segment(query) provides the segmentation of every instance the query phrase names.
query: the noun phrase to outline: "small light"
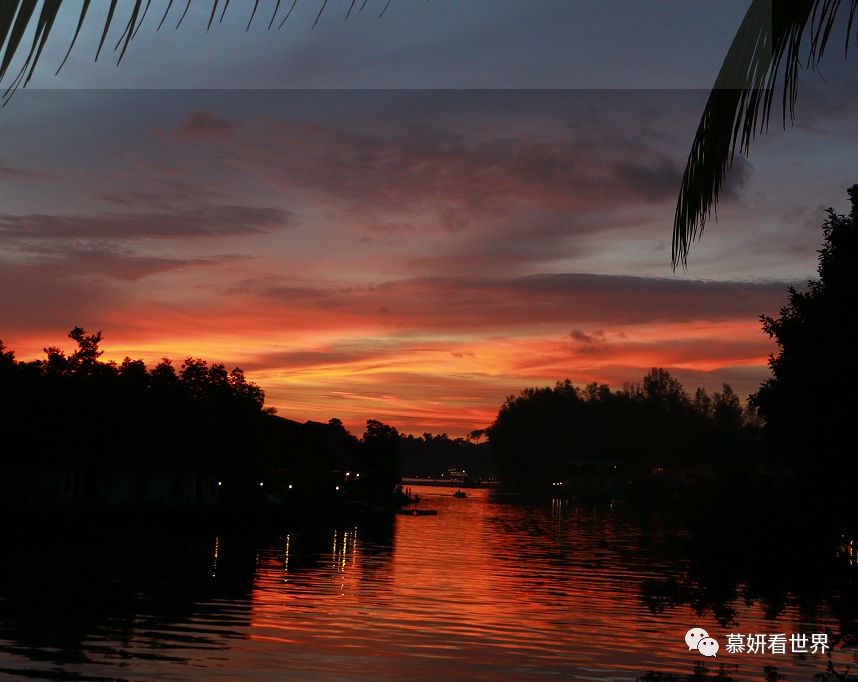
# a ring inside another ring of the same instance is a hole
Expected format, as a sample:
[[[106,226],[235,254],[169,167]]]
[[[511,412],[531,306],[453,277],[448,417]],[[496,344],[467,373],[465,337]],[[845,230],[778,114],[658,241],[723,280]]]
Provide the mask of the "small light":
[[[345,476],[348,477],[350,476],[350,472],[345,472]]]
[[[339,486],[335,486],[335,490],[339,491],[340,487],[339,489]]]
[[[290,483],[288,486],[288,490],[289,489],[291,490],[293,487],[292,483],[291,485]]]
[[[356,478],[360,476],[360,473],[356,473],[355,476]]]
[[[217,481],[217,486],[222,486],[222,481]]]
[[[264,486],[264,482],[259,482],[259,486],[262,487]]]

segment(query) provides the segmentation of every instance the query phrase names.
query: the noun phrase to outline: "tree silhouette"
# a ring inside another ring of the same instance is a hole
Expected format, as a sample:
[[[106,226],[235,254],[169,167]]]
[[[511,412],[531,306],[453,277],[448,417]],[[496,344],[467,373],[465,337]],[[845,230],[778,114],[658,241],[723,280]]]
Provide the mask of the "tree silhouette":
[[[390,493],[394,486],[399,480],[399,445],[400,437],[396,428],[373,419],[366,421],[366,429],[362,439],[366,451],[369,480],[368,485],[372,487],[376,495],[385,495]]]
[[[218,486],[219,499],[244,506],[296,488],[289,500],[324,505],[344,485],[342,468],[365,474],[346,481],[350,484],[337,499],[372,500],[373,504],[388,504],[398,475],[398,434],[395,428],[370,420],[363,443],[352,437],[337,419],[328,424],[299,423],[274,416],[264,404],[264,392],[238,368],[228,371],[224,365],[189,356],[177,370],[166,357],[149,371],[144,362],[126,357],[121,363],[102,361],[101,332],[91,334],[76,326],[68,335],[77,345],[69,355],[59,347],[48,347],[42,360],[20,361],[0,342],[0,431],[3,435],[0,466],[15,476],[0,477],[0,505],[60,470],[71,469],[94,484],[118,471],[139,477],[172,475],[178,492],[185,474],[212,482],[215,475],[229,485]],[[6,480],[20,481],[22,491],[11,489]],[[145,498],[142,486],[136,498]]]
[[[86,331],[80,327],[75,327],[70,331],[68,337],[77,342],[78,347],[70,359],[71,366],[77,369],[93,367],[104,352],[98,347],[103,338],[101,331],[91,335],[87,335]]]
[[[724,383],[722,392],[714,394],[712,401],[712,417],[718,430],[727,431],[737,429],[742,425],[743,413],[739,397],[733,390],[729,384]]]
[[[646,398],[650,403],[662,406],[669,410],[678,411],[686,409],[688,405],[688,396],[681,383],[666,370],[662,368],[653,368],[643,379],[643,391]]]
[[[845,46],[846,52],[858,26],[854,21],[858,0],[753,0],[723,62],[699,123],[686,166],[676,207],[672,248],[673,267],[686,264],[690,245],[700,234],[715,208],[727,173],[737,152],[747,155],[752,139],[768,127],[778,81],[783,80],[782,103],[783,123],[794,118],[799,74],[803,65],[813,70],[818,67],[828,46],[834,24],[848,5],[848,13]],[[807,52],[802,49],[807,40]]]
[[[692,401],[679,381],[663,368],[652,368],[639,384],[626,384],[622,390],[612,391],[607,385],[594,383],[580,389],[567,379],[550,388],[529,388],[507,398],[487,432],[502,480],[512,484],[541,485],[568,480],[581,463],[623,464],[627,470],[647,471],[657,465],[711,464],[718,471],[729,474],[747,470],[748,459],[756,444],[755,430],[733,389],[725,383],[722,392],[710,396],[700,388]]]
[[[777,318],[762,316],[763,330],[777,342],[780,350],[768,361],[773,374],[751,399],[766,422],[765,432],[777,450],[815,468],[829,464],[854,467],[853,458],[841,447],[851,439],[855,414],[858,408],[855,310],[858,303],[858,284],[855,274],[858,269],[858,185],[853,185],[848,191],[852,206],[849,216],[838,215],[830,208],[823,228],[824,241],[819,253],[818,279],[810,281],[806,291],[789,290],[789,301]]]
[[[767,129],[775,97],[775,86],[783,80],[782,108],[784,124],[794,118],[799,74],[803,67],[817,69],[827,49],[835,23],[848,9],[845,51],[858,28],[854,21],[858,0],[752,0],[722,65],[702,115],[686,165],[675,213],[672,247],[673,266],[686,264],[691,243],[698,238],[715,208],[736,152],[747,154],[753,138]],[[8,0],[0,5],[0,83],[7,74],[16,55],[25,55],[21,66],[3,94],[4,101],[30,81],[62,9],[72,4],[63,0]],[[118,0],[109,0],[94,57],[97,61],[106,43],[112,44],[119,64],[148,16],[152,0],[134,0],[126,14],[118,15]],[[183,23],[194,0],[177,3],[169,0],[163,14],[150,20],[159,31],[171,16],[177,30]],[[91,16],[92,0],[83,0],[65,58],[58,66],[58,74]],[[299,2],[283,3],[277,0],[266,29],[282,28]],[[231,0],[208,0],[207,30],[224,19]],[[354,11],[363,12],[370,0],[350,0],[344,4],[346,20]],[[247,31],[258,17],[259,0],[249,7]],[[328,0],[316,0],[318,7],[313,27],[328,7]],[[393,0],[378,0],[379,17],[387,11]],[[115,43],[107,40],[117,24],[122,30]]]

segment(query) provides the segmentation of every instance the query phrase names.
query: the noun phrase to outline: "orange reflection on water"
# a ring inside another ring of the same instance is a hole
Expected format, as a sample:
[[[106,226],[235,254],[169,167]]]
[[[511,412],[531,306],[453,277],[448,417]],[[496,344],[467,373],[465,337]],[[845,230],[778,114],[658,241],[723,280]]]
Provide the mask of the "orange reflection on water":
[[[686,606],[652,614],[640,598],[643,580],[681,574],[686,561],[676,550],[676,529],[654,523],[643,527],[611,511],[575,506],[559,499],[539,507],[494,502],[486,490],[471,490],[467,499],[454,499],[446,488],[419,488],[423,507],[438,509],[438,516],[397,517],[393,528],[369,538],[352,528],[333,531],[327,549],[315,556],[309,546],[296,556],[294,548],[309,540],[299,535],[292,538],[292,553],[270,552],[260,560],[253,591],[250,635],[288,670],[306,668],[322,675],[347,675],[363,679],[436,678],[449,675],[467,679],[526,678],[551,674],[594,679],[634,679],[650,670],[688,675],[701,663],[714,671],[722,663],[731,665],[733,679],[756,679],[763,665],[823,667],[825,661],[798,663],[790,659],[745,661],[721,657],[714,663],[688,651],[682,638],[689,626],[696,625],[726,636],[711,616],[697,616]],[[741,627],[750,632],[769,632],[772,626],[758,607],[741,607]],[[797,620],[800,615],[790,610],[783,618]]]

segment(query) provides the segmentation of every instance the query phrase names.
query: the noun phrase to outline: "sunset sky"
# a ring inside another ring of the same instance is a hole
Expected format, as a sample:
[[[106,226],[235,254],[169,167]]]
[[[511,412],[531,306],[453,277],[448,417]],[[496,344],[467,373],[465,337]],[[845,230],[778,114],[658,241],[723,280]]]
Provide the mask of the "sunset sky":
[[[787,287],[813,276],[825,207],[846,208],[845,188],[858,180],[854,77],[833,49],[824,75],[805,74],[795,127],[781,131],[779,119],[731,174],[718,215],[693,250],[685,273],[670,268],[672,214],[684,162],[710,85],[747,3],[675,0],[612,3],[497,0],[396,0],[379,20],[380,2],[343,22],[349,1],[331,2],[315,30],[309,29],[320,5],[306,1],[280,33],[263,31],[275,3],[260,3],[267,18],[245,34],[247,15],[236,8],[206,36],[208,6],[198,2],[180,32],[144,25],[119,69],[108,58],[92,65],[97,24],[91,24],[59,78],[53,78],[77,18],[71,11],[51,40],[34,83],[0,112],[0,338],[22,358],[38,357],[44,345],[69,345],[64,335],[73,325],[104,331],[107,358],[202,357],[246,369],[281,415],[303,420],[339,417],[356,431],[368,416],[388,421],[404,431],[463,433],[489,424],[506,394],[568,377],[577,383],[637,381],[651,366],[666,366],[690,388],[730,383],[745,396],[764,378],[771,344],[759,328],[760,313],[774,314],[785,301]]]

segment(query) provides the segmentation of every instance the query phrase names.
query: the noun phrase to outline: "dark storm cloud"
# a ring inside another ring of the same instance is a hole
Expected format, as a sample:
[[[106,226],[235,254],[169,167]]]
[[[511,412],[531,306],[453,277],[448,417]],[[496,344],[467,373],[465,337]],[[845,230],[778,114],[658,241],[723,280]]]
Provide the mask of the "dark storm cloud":
[[[682,178],[682,170],[674,160],[666,157],[661,157],[648,162],[642,162],[634,160],[617,161],[613,166],[614,178],[628,191],[645,200],[654,201],[670,198],[674,198]]]
[[[647,201],[674,200],[682,180],[683,168],[676,160],[668,157],[660,157],[646,161],[630,160],[622,160],[613,164],[613,174],[618,183],[628,191]],[[751,178],[753,167],[745,157],[738,154],[725,178],[721,193],[722,201],[737,199],[742,195]]]
[[[584,140],[544,139],[527,135],[466,139],[457,134],[423,130],[395,136],[354,132],[292,121],[273,123],[260,139],[242,145],[236,152],[242,170],[253,170],[288,187],[299,187],[315,195],[369,210],[408,210],[431,202],[447,224],[500,215],[511,207],[533,207],[560,212],[598,210],[610,207],[659,202],[673,196],[681,176],[675,162],[623,137],[607,142],[597,150]]]
[[[574,341],[589,344],[596,342],[600,342],[605,340],[605,332],[602,330],[595,330],[591,332],[585,332],[579,329],[573,329],[570,333],[570,338]]]
[[[207,267],[216,266],[234,258],[230,257],[210,258],[190,258],[184,259],[130,254],[108,249],[93,248],[89,249],[60,250],[45,256],[41,262],[55,277],[82,277],[86,278],[101,277],[118,280],[135,281],[152,275],[194,267]]]
[[[519,326],[581,322],[618,326],[629,324],[684,322],[699,320],[715,321],[735,318],[753,320],[762,313],[774,312],[782,305],[790,282],[731,282],[582,274],[559,274],[516,278],[469,278],[435,277],[341,287],[282,287],[263,282],[247,282],[230,292],[235,296],[254,299],[273,310],[279,307],[333,311],[344,316],[419,329],[453,328],[467,330],[498,328],[514,324]],[[577,329],[574,334],[595,339],[597,333],[586,334]]]
[[[92,193],[96,199],[118,206],[145,210],[157,205],[163,211],[165,207],[172,209],[180,207],[188,208],[189,203],[198,206],[210,206],[222,203],[227,203],[226,194],[213,187],[197,182],[178,180],[179,172],[176,168],[152,168],[152,165],[135,159],[135,164],[139,169],[132,184],[122,183],[115,187],[101,187]],[[183,177],[193,176],[189,173],[181,173]]]

